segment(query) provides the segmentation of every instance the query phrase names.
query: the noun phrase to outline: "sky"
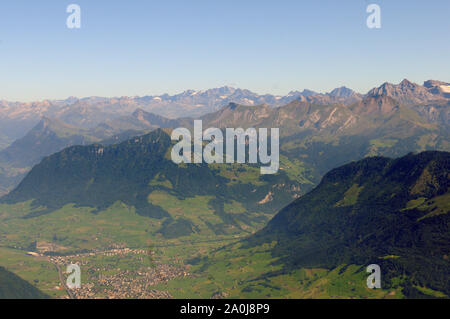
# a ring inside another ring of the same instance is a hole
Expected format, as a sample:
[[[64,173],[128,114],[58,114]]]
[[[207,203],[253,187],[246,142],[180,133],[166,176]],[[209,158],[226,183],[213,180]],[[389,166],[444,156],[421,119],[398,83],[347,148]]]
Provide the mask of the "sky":
[[[293,90],[309,89],[324,92],[344,85],[362,93],[385,82],[399,83],[404,77],[419,84],[430,78],[450,82],[450,1],[446,0],[389,0],[328,0],[303,1],[299,0],[166,0],[162,1],[144,0],[38,0],[1,0],[0,5],[0,100],[25,101],[93,96],[136,96],[180,93],[188,89],[202,90],[226,85],[248,89],[256,92],[284,95]],[[381,9],[381,29],[369,29],[366,24],[367,5],[377,3]],[[65,9],[71,4],[78,4],[81,9],[81,29],[69,29],[66,25],[68,14]]]

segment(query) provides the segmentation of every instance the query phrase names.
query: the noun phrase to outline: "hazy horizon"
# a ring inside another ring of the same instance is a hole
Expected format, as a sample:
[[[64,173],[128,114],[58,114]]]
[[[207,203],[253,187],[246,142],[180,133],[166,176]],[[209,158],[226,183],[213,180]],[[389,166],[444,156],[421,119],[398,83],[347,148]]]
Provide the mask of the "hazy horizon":
[[[258,92],[251,90],[247,88],[234,86],[230,85],[224,85],[220,86],[201,89],[197,89],[187,88],[181,91],[177,91],[172,93],[165,92],[157,94],[147,93],[140,95],[132,95],[110,96],[101,96],[97,95],[83,96],[68,96],[57,98],[45,98],[34,100],[12,100],[4,99],[0,97],[0,101],[14,102],[21,103],[27,103],[49,101],[59,101],[66,100],[71,98],[75,98],[80,100],[84,99],[93,98],[112,98],[110,99],[119,98],[129,98],[151,96],[161,96],[167,94],[171,96],[177,95],[192,90],[198,92],[203,92],[214,89],[218,89],[222,88],[227,87],[234,89],[248,90],[261,96],[265,95],[282,96],[286,96],[290,93],[296,91],[300,92],[304,90],[310,90],[315,92],[319,94],[323,94],[330,93],[334,89],[344,87],[351,89],[357,93],[364,95],[368,93],[372,89],[380,86],[385,83],[398,84],[405,79],[417,84],[422,85],[426,81],[431,80],[435,80],[445,82],[450,82],[442,79],[429,79],[421,81],[414,81],[404,78],[396,82],[386,81],[382,83],[377,84],[372,87],[365,92],[362,92],[355,90],[351,87],[345,85],[339,86],[334,87],[328,90],[313,90],[309,88],[294,89],[290,90],[284,94],[278,94],[270,92]]]

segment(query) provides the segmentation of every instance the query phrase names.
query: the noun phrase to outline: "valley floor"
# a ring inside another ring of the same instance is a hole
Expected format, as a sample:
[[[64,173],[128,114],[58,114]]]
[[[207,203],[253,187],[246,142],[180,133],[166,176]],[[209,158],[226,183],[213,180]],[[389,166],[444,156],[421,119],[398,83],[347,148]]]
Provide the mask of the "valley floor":
[[[152,299],[161,298],[402,298],[401,289],[381,290],[371,290],[366,287],[367,275],[364,268],[356,265],[342,266],[330,271],[325,269],[300,269],[286,274],[277,272],[282,269],[270,255],[268,246],[255,248],[245,251],[247,258],[234,254],[240,243],[220,242],[183,245],[154,246],[143,248],[129,248],[118,245],[108,250],[86,252],[64,256],[45,256],[41,254],[31,255],[24,250],[0,247],[0,258],[2,266],[17,274],[53,298],[73,298],[77,299],[114,298],[131,299],[148,298]],[[65,283],[67,276],[64,269],[71,264],[78,264],[81,269],[81,289],[71,290],[71,295],[67,293]],[[214,260],[214,264],[202,263],[201,258],[196,261],[191,259],[195,252],[201,252],[200,256],[211,256]],[[63,278],[59,278],[58,269],[62,272]]]

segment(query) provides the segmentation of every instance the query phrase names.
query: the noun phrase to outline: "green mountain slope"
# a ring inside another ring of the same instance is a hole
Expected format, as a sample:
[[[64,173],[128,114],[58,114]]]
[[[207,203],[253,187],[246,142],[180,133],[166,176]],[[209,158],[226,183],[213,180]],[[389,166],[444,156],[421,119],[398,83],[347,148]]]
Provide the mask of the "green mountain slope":
[[[196,277],[176,281],[160,286],[178,296],[207,297],[218,293],[233,298],[401,298],[446,297],[450,296],[449,274],[450,270],[450,152],[424,152],[417,155],[412,154],[396,159],[374,157],[351,163],[330,171],[316,188],[284,208],[262,230],[239,243],[226,246],[213,252],[208,257],[191,259]],[[377,263],[381,267],[382,289],[368,289],[366,285],[366,266]]]
[[[304,267],[322,267],[330,269],[342,264],[367,265],[373,263],[380,264],[383,271],[384,285],[391,286],[398,280],[402,280],[405,288],[411,295],[414,286],[424,286],[450,294],[450,260],[450,213],[450,153],[442,152],[426,152],[416,155],[410,155],[394,160],[380,157],[370,158],[343,166],[326,174],[319,186],[309,193],[289,205],[274,217],[267,227],[249,241],[254,244],[278,242],[272,251],[275,256],[281,257],[281,262],[289,269]]]
[[[0,299],[39,299],[48,298],[48,296],[43,293],[23,279],[1,267],[0,268]]]
[[[107,146],[98,145],[74,146],[48,157],[34,167],[17,188],[1,199],[1,202],[10,205],[32,201],[31,208],[22,218],[33,219],[56,211],[68,205],[91,208],[94,214],[104,211],[119,201],[135,209],[138,215],[162,221],[157,232],[168,238],[186,236],[208,230],[214,234],[241,233],[246,229],[254,229],[263,225],[275,211],[293,200],[300,191],[300,184],[293,180],[284,172],[274,175],[261,175],[258,167],[240,164],[232,165],[208,165],[204,164],[180,165],[174,164],[169,157],[172,144],[169,135],[162,130],[157,130],[146,135],[134,138],[120,144]]]

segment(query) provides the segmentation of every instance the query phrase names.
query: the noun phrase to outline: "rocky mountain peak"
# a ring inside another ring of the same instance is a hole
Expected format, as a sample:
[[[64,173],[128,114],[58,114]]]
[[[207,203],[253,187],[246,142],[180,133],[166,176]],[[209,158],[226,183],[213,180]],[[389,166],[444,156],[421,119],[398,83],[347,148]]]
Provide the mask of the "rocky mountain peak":
[[[356,94],[356,92],[344,86],[337,88],[328,93],[329,96],[338,97],[342,97],[347,98],[345,97],[350,97]]]
[[[372,97],[383,96],[387,96],[393,98],[403,104],[419,104],[431,101],[436,100],[437,97],[425,87],[412,82],[406,79],[404,79],[397,85],[386,82],[379,87],[373,89],[368,92],[367,96]]]

